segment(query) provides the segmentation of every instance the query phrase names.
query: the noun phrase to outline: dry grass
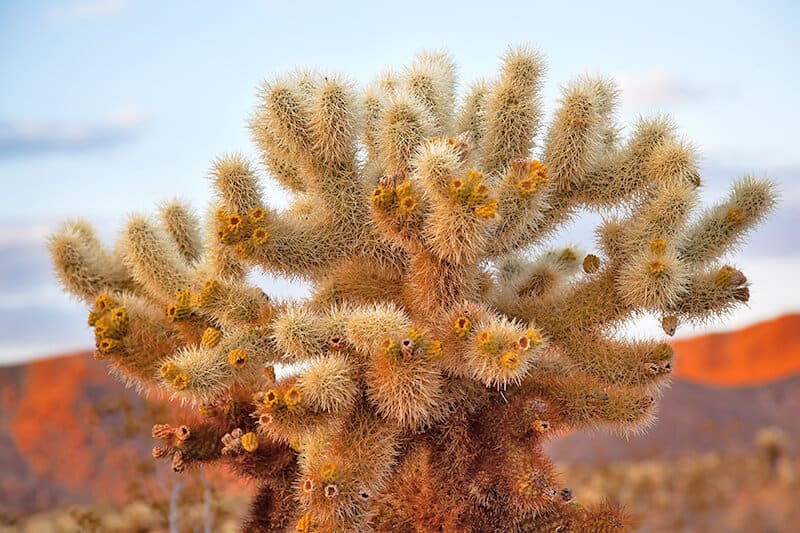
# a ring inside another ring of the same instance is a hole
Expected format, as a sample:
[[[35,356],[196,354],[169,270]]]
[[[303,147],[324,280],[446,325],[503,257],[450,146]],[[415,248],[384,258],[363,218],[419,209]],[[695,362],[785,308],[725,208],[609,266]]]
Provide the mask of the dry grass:
[[[576,465],[559,465],[576,497],[583,503],[598,502],[607,497],[626,505],[634,515],[640,532],[705,532],[709,531],[774,533],[795,532],[800,521],[800,508],[797,504],[797,496],[800,492],[800,457],[780,457],[771,461],[765,447],[747,454],[735,455],[707,454],[686,456],[673,460],[654,460],[610,463],[602,466]],[[119,507],[70,507],[35,514],[13,520],[0,521],[0,533],[147,532],[169,532],[169,503],[163,500],[139,501]],[[212,500],[213,532],[238,532],[248,503],[239,490],[235,495],[217,491]],[[182,497],[178,510],[179,532],[203,532],[205,512],[201,493],[187,491]]]
[[[169,501],[138,501],[118,507],[105,507],[77,506],[38,513],[5,523],[0,519],[0,533],[69,533],[106,532],[110,533],[169,532]],[[212,500],[211,512],[212,516],[211,531],[223,533],[240,531],[240,521],[247,508],[247,499],[237,495],[218,494]],[[206,513],[204,503],[200,500],[182,501],[178,508],[178,531],[182,533],[191,533],[204,531]]]
[[[564,465],[562,469],[577,498],[586,503],[599,501],[606,497],[624,504],[634,515],[639,525],[636,529],[643,532],[705,532],[709,531],[773,533],[798,531],[800,520],[800,508],[797,504],[800,493],[800,459],[786,457],[778,458],[772,465],[763,450],[747,455],[721,455],[716,453],[689,456],[667,461],[655,460],[613,463],[603,466]]]

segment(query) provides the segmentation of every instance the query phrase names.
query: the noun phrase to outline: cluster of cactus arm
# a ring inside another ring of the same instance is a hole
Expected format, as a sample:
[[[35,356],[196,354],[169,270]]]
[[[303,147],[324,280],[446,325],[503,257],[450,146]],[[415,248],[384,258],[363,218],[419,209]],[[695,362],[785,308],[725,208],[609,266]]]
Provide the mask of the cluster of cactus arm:
[[[90,306],[98,356],[119,376],[145,393],[167,394],[197,411],[184,425],[156,425],[154,456],[171,458],[174,470],[224,460],[259,485],[246,529],[269,531],[611,531],[628,527],[626,513],[611,503],[586,507],[574,501],[540,447],[548,436],[578,429],[602,427],[636,433],[651,423],[659,392],[669,380],[673,351],[662,339],[630,341],[616,334],[618,324],[642,315],[655,317],[670,336],[679,325],[719,317],[749,298],[747,281],[740,271],[719,261],[775,205],[772,183],[746,176],[735,183],[727,200],[698,211],[698,155],[665,117],[641,118],[624,140],[614,117],[619,93],[610,79],[583,77],[565,86],[553,119],[543,128],[540,94],[545,68],[541,54],[525,46],[508,50],[496,80],[473,83],[457,104],[455,67],[447,53],[423,53],[401,72],[387,72],[361,92],[341,76],[302,71],[266,83],[249,125],[267,173],[292,193],[291,208],[279,212],[267,206],[255,165],[238,154],[217,159],[213,166],[215,193],[204,233],[191,209],[178,201],[161,206],[158,217],[131,215],[114,251],[103,246],[85,221],[67,222],[50,240],[50,250],[63,286]],[[549,236],[585,209],[604,213],[593,255],[574,247],[546,248]],[[247,274],[256,265],[267,272],[308,281],[312,290],[305,301],[276,301],[248,281]]]

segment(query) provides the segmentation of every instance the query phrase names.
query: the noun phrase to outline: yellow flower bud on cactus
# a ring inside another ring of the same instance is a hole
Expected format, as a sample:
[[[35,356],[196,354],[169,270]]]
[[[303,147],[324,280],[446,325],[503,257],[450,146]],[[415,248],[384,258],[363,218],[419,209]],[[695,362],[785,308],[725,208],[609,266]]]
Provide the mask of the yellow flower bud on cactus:
[[[256,246],[263,246],[268,242],[269,238],[269,233],[265,228],[261,227],[256,227],[253,231],[251,239],[253,244]]]
[[[521,360],[519,354],[513,351],[507,351],[501,356],[500,361],[501,366],[505,369],[513,371],[517,369],[521,363]]]
[[[723,265],[718,271],[715,277],[714,281],[716,286],[721,287],[728,285],[737,273],[738,271],[735,267],[728,265]]]
[[[294,387],[289,388],[285,394],[284,399],[287,406],[292,407],[296,406],[300,403],[302,399],[302,395],[299,389],[293,386]]]
[[[422,342],[425,336],[424,331],[414,327],[412,327],[407,329],[406,333],[406,337],[412,340],[417,343]]]
[[[377,205],[380,201],[383,193],[383,189],[380,187],[374,188],[370,196],[372,202]]]
[[[247,242],[240,242],[234,246],[234,251],[237,256],[241,259],[247,259],[250,255],[250,249]]]
[[[114,303],[111,297],[108,294],[104,293],[98,296],[95,300],[95,308],[99,311],[104,311],[110,308]]]
[[[390,206],[393,200],[394,196],[393,192],[386,188],[382,187],[378,187],[374,189],[371,195],[371,201],[376,207],[384,209]]]
[[[443,352],[442,342],[438,340],[433,340],[429,345],[427,351],[428,355],[433,359],[437,359],[441,357]]]
[[[399,198],[403,198],[409,196],[412,190],[412,186],[410,181],[406,180],[399,184],[395,189],[395,193]]]
[[[727,210],[725,217],[725,220],[729,223],[733,225],[738,225],[742,224],[745,220],[745,216],[742,210],[736,207],[732,207]]]
[[[237,369],[240,369],[244,367],[248,360],[248,356],[242,348],[238,348],[231,350],[228,354],[228,361],[230,365]]]
[[[243,226],[243,218],[237,214],[233,214],[228,217],[227,222],[227,228],[230,232],[235,234],[242,230]]]
[[[657,238],[650,241],[649,245],[651,252],[655,255],[663,255],[666,250],[666,240],[662,238]]]
[[[496,351],[497,347],[497,343],[493,339],[491,332],[485,329],[478,332],[475,339],[478,346],[481,350],[486,351],[490,353]]]
[[[188,307],[182,307],[175,304],[172,304],[167,306],[166,314],[169,319],[173,321],[181,321],[186,319],[190,316],[191,312],[191,308],[187,306]]]
[[[313,522],[311,513],[304,513],[298,521],[296,525],[296,531],[299,533],[311,533],[312,529]]]
[[[465,176],[468,183],[472,184],[478,182],[480,182],[483,178],[483,173],[477,170],[473,169],[468,169]]]
[[[219,283],[213,279],[209,279],[204,284],[196,303],[197,303],[199,307],[205,307],[215,302],[219,298],[221,290]]]
[[[498,205],[498,201],[495,199],[491,199],[485,203],[475,208],[474,212],[478,217],[485,218],[493,218],[497,211]]]
[[[649,275],[653,277],[657,277],[662,276],[665,272],[665,266],[663,262],[655,260],[657,261],[652,261],[648,263],[648,271]]]
[[[115,339],[109,338],[102,338],[97,345],[97,349],[103,354],[108,354],[115,350],[115,349],[119,347],[119,341]]]
[[[387,355],[391,355],[396,353],[399,348],[397,341],[391,337],[385,337],[380,344],[380,348],[383,354]]]
[[[210,348],[217,346],[221,338],[221,330],[211,327],[205,329],[201,339],[201,345]]]
[[[549,182],[548,170],[547,166],[537,160],[533,160],[530,165],[529,176],[530,177],[536,180],[539,184],[543,184]]]
[[[111,328],[110,327],[110,321],[107,315],[104,315],[95,322],[94,329],[96,337],[101,338],[106,337]]]
[[[256,434],[252,432],[249,432],[241,436],[241,444],[245,451],[250,452],[254,452],[258,447],[258,439]]]
[[[265,406],[270,407],[274,406],[278,403],[280,399],[280,395],[278,391],[274,389],[271,389],[266,392],[264,397],[263,402]]]
[[[126,309],[123,307],[118,307],[111,310],[110,315],[110,320],[112,328],[118,331],[121,331],[127,325],[128,317]]]
[[[336,467],[335,463],[331,462],[326,462],[321,466],[320,470],[320,474],[321,478],[325,479],[329,479],[333,477],[336,473]]]
[[[190,308],[192,303],[192,298],[191,293],[189,289],[184,289],[177,292],[175,301],[176,305],[180,308]]]
[[[483,174],[480,172],[473,169],[468,169],[464,177],[465,187],[465,193],[469,193],[466,198],[467,203],[472,204],[477,204],[483,202],[488,197],[489,191],[488,187],[483,182]]]
[[[543,433],[549,430],[550,426],[549,422],[542,420],[536,420],[533,425],[533,429],[538,433]]]
[[[529,340],[532,347],[535,347],[539,345],[543,342],[543,338],[538,330],[531,328],[525,331],[525,335]]]
[[[528,178],[520,180],[517,184],[517,191],[523,198],[527,198],[533,195],[536,191],[538,186],[538,182],[533,178]]]
[[[90,327],[94,327],[97,323],[102,317],[103,313],[99,311],[91,311],[88,316],[88,318],[87,322]]]
[[[264,220],[266,213],[264,209],[260,207],[255,207],[249,212],[248,216],[250,223],[259,223]]]
[[[190,315],[192,311],[193,300],[191,292],[187,289],[182,289],[176,293],[175,301],[176,302],[167,306],[167,315],[170,320],[179,321],[187,319]]]
[[[462,178],[453,178],[449,183],[449,190],[454,196],[459,197],[465,193],[466,189],[466,181]]]
[[[175,391],[182,391],[186,389],[189,385],[190,380],[188,375],[184,373],[176,374],[172,380],[172,386]]]
[[[410,196],[405,196],[400,199],[399,204],[399,212],[402,214],[408,214],[413,213],[417,206],[417,201],[414,197]]]
[[[167,361],[160,366],[159,371],[160,376],[165,380],[172,381],[179,372],[180,371],[179,367],[172,362],[171,361]]]
[[[515,488],[518,493],[527,497],[530,497],[534,495],[533,484],[531,480],[527,478],[519,479],[515,482]]]
[[[470,331],[472,327],[472,324],[468,317],[461,316],[456,319],[454,324],[454,328],[455,332],[459,337],[463,337],[467,335]]]
[[[490,191],[487,185],[483,183],[480,183],[474,188],[470,196],[470,201],[474,203],[478,203],[483,201],[487,198]]]
[[[201,405],[198,409],[201,415],[205,417],[211,417],[216,416],[217,412],[216,408],[214,406],[208,405]]]

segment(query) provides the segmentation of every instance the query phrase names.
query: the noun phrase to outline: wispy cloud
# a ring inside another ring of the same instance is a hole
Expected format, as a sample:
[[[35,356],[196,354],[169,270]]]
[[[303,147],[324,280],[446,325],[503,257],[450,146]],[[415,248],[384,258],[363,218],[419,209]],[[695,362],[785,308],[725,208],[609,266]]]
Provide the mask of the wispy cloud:
[[[708,91],[701,87],[680,79],[672,73],[664,69],[660,69],[636,75],[624,74],[617,77],[622,94],[624,104],[637,107],[642,106],[668,106],[701,100],[708,96]]]
[[[0,307],[0,366],[73,351],[80,349],[91,349],[93,344],[91,332],[86,324],[86,310],[78,303],[74,301],[72,307],[31,306],[11,309]]]
[[[81,0],[50,8],[47,12],[47,18],[54,22],[67,22],[119,15],[127,10],[128,6],[127,0]]]
[[[0,120],[0,158],[39,155],[62,152],[83,152],[89,150],[112,147],[134,139],[139,134],[147,119],[142,111],[134,107],[125,107],[115,111],[105,120],[98,124],[90,125],[67,123],[50,123]]]
[[[0,250],[10,246],[35,244],[44,245],[48,236],[55,228],[55,224],[42,222],[28,225],[18,224],[0,224]]]

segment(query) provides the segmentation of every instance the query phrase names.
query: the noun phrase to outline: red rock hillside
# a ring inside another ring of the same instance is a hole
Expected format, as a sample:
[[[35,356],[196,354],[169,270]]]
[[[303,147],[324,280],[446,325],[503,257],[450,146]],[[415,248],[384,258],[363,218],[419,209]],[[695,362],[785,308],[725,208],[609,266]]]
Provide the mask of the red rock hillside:
[[[764,384],[800,372],[800,314],[791,314],[731,332],[710,334],[672,342],[677,355],[676,377],[683,380],[710,385],[723,386],[742,386]]]
[[[93,360],[89,352],[71,355],[0,369],[0,386],[2,390],[0,424],[1,477],[0,482],[0,511],[44,508],[56,504],[98,500],[116,501],[124,498],[129,488],[123,479],[131,474],[147,452],[146,444],[140,439],[129,439],[124,436],[125,413],[132,414],[131,410],[142,411],[139,400],[107,374],[104,365]],[[142,479],[140,474],[129,479]]]

